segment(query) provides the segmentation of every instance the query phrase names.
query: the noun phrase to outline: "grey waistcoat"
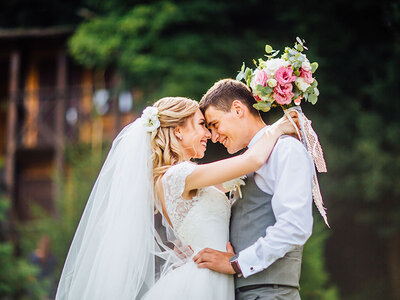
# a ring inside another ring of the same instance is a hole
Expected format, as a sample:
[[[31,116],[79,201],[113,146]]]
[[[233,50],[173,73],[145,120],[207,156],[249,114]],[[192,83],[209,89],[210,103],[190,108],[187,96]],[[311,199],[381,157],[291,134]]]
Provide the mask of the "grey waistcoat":
[[[237,200],[232,207],[230,226],[230,240],[235,251],[237,253],[253,244],[261,237],[265,237],[266,233],[266,228],[275,224],[276,220],[273,212],[271,203],[272,195],[267,194],[258,188],[254,179],[254,173],[247,175],[246,185],[242,187],[243,198]],[[252,275],[247,278],[235,276],[235,288],[249,285],[262,284],[276,284],[299,287],[299,282],[301,270],[302,251],[303,247],[299,247],[294,250],[287,253],[284,257],[277,260],[265,270]]]

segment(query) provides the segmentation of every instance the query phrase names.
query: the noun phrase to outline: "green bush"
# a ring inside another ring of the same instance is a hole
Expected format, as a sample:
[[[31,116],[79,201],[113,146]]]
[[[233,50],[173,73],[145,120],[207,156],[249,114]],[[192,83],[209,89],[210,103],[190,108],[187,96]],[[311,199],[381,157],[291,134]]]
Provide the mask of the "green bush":
[[[38,281],[37,276],[39,271],[37,267],[33,265],[24,257],[17,257],[14,253],[14,249],[15,247],[13,243],[9,241],[0,242],[0,299],[42,299],[45,295],[45,290],[41,282]],[[4,222],[9,208],[9,202],[5,197],[0,197],[0,222]]]
[[[301,280],[300,284],[302,286],[300,291],[302,299],[307,300],[339,300],[337,288],[329,284],[329,276],[325,269],[324,256],[324,244],[329,234],[329,230],[326,226],[319,214],[315,214],[314,219],[314,228],[313,233],[304,248],[302,268]]]

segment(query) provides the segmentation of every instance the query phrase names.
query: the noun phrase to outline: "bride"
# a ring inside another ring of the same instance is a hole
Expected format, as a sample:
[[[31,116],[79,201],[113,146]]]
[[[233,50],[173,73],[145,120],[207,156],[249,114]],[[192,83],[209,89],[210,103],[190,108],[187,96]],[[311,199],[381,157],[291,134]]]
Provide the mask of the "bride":
[[[255,171],[267,160],[278,138],[283,134],[293,134],[295,130],[291,123],[284,117],[265,130],[265,135],[250,149],[242,155],[208,164],[197,165],[190,160],[203,157],[210,134],[206,126],[204,117],[196,101],[179,97],[160,98],[152,107],[145,109],[141,117],[124,128],[115,139],[90,195],[70,248],[59,283],[56,299],[116,299],[120,300],[129,299],[234,299],[234,285],[232,276],[197,267],[191,258],[204,247],[225,251],[225,247],[233,253],[228,240],[229,234],[230,200],[226,197],[223,183]],[[162,216],[162,226],[158,225],[156,211]]]

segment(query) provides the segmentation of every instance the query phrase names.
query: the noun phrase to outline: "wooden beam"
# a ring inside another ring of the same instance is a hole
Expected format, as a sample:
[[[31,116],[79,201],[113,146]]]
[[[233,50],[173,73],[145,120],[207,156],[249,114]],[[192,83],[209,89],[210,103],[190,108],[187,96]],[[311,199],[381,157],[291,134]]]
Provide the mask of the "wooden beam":
[[[14,29],[0,29],[0,39],[11,39],[26,38],[30,38],[47,37],[45,38],[53,37],[64,36],[72,34],[75,28],[71,26],[58,26],[60,27],[44,28],[38,28],[22,29],[18,28]]]
[[[10,71],[9,92],[8,117],[7,124],[7,141],[6,156],[5,173],[5,177],[7,188],[8,195],[12,202],[14,195],[15,173],[15,155],[17,140],[17,135],[16,137],[17,129],[17,112],[18,90],[19,83],[20,61],[20,55],[19,51],[15,50],[11,53],[10,60],[10,66],[9,73]]]
[[[55,156],[55,163],[56,175],[59,181],[63,179],[64,168],[65,132],[65,107],[67,88],[67,58],[65,49],[64,48],[59,51],[57,59],[57,87],[56,120],[55,129],[56,133]],[[54,188],[54,199],[59,200],[60,198],[60,190],[59,185],[55,181]]]
[[[121,128],[121,114],[119,108],[119,96],[117,92],[121,84],[121,78],[119,74],[115,71],[112,78],[112,85],[110,89],[112,93],[112,112],[114,116],[114,127],[113,138],[117,135]]]
[[[93,74],[92,70],[86,69],[82,69],[82,88],[83,86],[80,104],[80,111],[83,116],[83,120],[81,119],[79,123],[79,140],[86,143],[90,143],[91,139],[92,131],[91,120],[87,117],[90,116],[92,112],[93,106]]]
[[[38,140],[39,128],[38,130],[39,122],[38,118],[39,116],[39,71],[37,58],[33,57],[29,63],[28,74],[26,79],[25,86],[24,106],[26,115],[24,119],[23,134],[22,138],[23,146],[27,148],[33,148],[37,146]]]

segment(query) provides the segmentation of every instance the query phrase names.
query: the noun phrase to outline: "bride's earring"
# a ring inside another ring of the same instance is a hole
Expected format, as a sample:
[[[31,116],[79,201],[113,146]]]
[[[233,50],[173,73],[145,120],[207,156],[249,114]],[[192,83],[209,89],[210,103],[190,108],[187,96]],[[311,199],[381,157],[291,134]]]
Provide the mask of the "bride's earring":
[[[176,134],[176,137],[181,141],[182,141],[182,137],[181,136],[177,136]]]

